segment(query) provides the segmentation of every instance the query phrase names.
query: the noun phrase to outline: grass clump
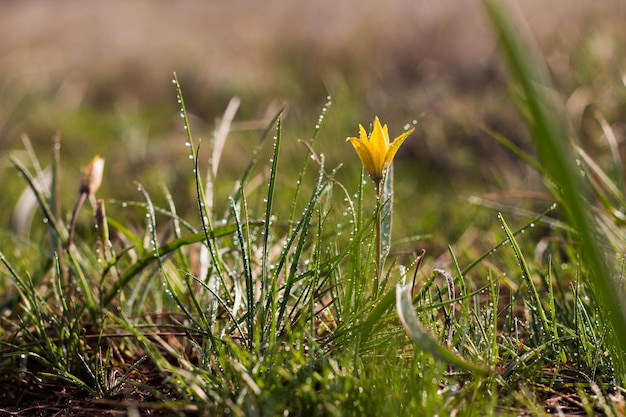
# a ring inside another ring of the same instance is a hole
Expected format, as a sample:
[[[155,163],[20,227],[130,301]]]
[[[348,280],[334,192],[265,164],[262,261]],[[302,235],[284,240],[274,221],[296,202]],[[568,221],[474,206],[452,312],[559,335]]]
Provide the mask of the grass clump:
[[[387,164],[377,165],[359,151],[365,169],[348,181],[340,179],[341,166],[330,167],[319,143],[332,102],[327,101],[307,140],[299,140],[298,164],[285,160],[286,118],[281,109],[260,135],[233,187],[222,180],[220,162],[239,102],[232,100],[208,145],[193,136],[179,80],[173,77],[188,151],[187,172],[192,179],[195,216],[185,217],[165,184],[156,189],[136,182],[137,201],[102,199],[99,191],[101,159],[92,160],[77,183],[76,201],[63,201],[60,187],[61,139],[54,140],[51,170],[45,170],[27,144],[26,160],[15,155],[10,161],[27,184],[44,224],[23,222],[38,239],[29,241],[9,232],[0,250],[3,323],[0,334],[0,351],[4,385],[13,388],[1,396],[3,410],[14,413],[59,387],[75,390],[90,406],[166,415],[536,415],[574,413],[618,415],[624,412],[623,317],[621,277],[612,260],[623,252],[622,186],[586,153],[566,140],[565,122],[539,87],[536,68],[499,5],[488,0],[485,4],[511,69],[510,80],[537,150],[538,160],[495,131],[490,133],[540,174],[552,192],[539,211],[489,212],[497,221],[478,248],[453,244],[439,260],[421,250],[419,239],[408,239],[409,252],[397,252],[391,219],[418,215],[399,212],[394,197],[393,152]],[[76,224],[86,200],[92,206],[94,230]],[[376,118],[375,136],[384,131]],[[75,206],[69,221],[63,212]],[[366,179],[374,173],[375,187]]]

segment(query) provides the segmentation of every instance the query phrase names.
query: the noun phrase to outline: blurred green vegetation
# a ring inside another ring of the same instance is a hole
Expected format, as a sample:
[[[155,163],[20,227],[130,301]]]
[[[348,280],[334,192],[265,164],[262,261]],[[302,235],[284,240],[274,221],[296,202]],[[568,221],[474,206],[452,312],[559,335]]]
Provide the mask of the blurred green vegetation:
[[[497,131],[528,151],[529,143],[513,108],[508,103],[509,94],[497,59],[489,58],[480,74],[469,77],[460,70],[432,80],[408,76],[404,79],[372,76],[367,56],[355,61],[334,56],[321,73],[302,71],[302,58],[293,53],[297,46],[291,46],[276,57],[265,89],[256,89],[232,79],[232,84],[207,86],[190,69],[182,68],[179,75],[191,116],[192,133],[206,144],[211,138],[217,121],[233,95],[241,99],[221,164],[219,195],[229,194],[269,118],[286,105],[285,124],[287,135],[283,146],[282,171],[289,178],[290,164],[296,171],[306,150],[296,140],[311,137],[316,119],[330,94],[333,103],[314,149],[326,156],[330,168],[342,164],[339,179],[351,183],[361,167],[344,138],[356,134],[357,123],[368,125],[376,114],[390,126],[392,136],[399,134],[407,123],[417,120],[416,129],[396,160],[397,204],[397,217],[398,230],[406,231],[406,235],[430,235],[429,241],[418,243],[439,253],[460,238],[468,227],[479,226],[481,216],[494,219],[494,212],[467,209],[466,198],[477,194],[510,206],[528,205],[520,199],[507,200],[503,194],[541,190],[540,178],[483,132],[483,126]],[[0,96],[10,112],[0,127],[2,162],[1,225],[10,226],[10,214],[24,185],[7,163],[6,154],[23,152],[20,135],[28,135],[44,165],[48,166],[51,139],[58,130],[62,138],[63,177],[62,182],[63,201],[71,201],[75,196],[79,171],[96,153],[108,161],[101,196],[118,200],[138,200],[134,180],[154,189],[161,182],[171,189],[177,202],[193,211],[194,198],[184,137],[169,73],[152,93],[142,96],[140,75],[121,75],[119,79],[89,79],[79,106],[64,103],[62,91],[73,88],[71,75],[52,81],[44,91],[21,90],[19,83],[4,83]],[[574,126],[592,155],[606,148],[591,109],[597,109],[619,133],[623,130],[626,96],[619,72],[593,72],[593,68],[622,68],[624,41],[615,33],[599,26],[553,52],[568,59],[566,69],[560,61],[554,70],[560,96],[577,112]],[[598,56],[592,46],[599,36],[611,40],[615,53]],[[545,202],[538,202],[535,210],[545,208]]]

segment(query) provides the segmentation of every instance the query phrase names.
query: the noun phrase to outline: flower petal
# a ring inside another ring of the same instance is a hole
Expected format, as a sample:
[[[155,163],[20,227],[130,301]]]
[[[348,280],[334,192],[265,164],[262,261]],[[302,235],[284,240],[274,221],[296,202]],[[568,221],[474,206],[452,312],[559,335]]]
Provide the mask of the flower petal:
[[[388,149],[389,147],[389,137],[388,128],[386,124],[382,126],[383,136],[385,140],[385,149]]]
[[[371,155],[369,145],[368,147],[368,142],[362,140],[358,138],[350,137],[345,140],[350,142],[353,146],[363,165],[371,178],[375,181],[380,180],[381,175],[379,175]]]
[[[374,121],[374,124],[370,139],[372,159],[377,170],[379,177],[382,177],[382,172],[384,168],[385,155],[386,155],[389,144],[389,140],[388,135],[384,135],[386,130],[382,126],[377,116]]]
[[[384,163],[384,169],[388,168],[395,156],[398,150],[407,137],[416,129],[413,128],[407,131],[406,131],[396,138],[391,144],[387,152]]]
[[[369,137],[366,130],[365,129],[361,124],[359,124],[360,140],[364,142],[369,142]]]

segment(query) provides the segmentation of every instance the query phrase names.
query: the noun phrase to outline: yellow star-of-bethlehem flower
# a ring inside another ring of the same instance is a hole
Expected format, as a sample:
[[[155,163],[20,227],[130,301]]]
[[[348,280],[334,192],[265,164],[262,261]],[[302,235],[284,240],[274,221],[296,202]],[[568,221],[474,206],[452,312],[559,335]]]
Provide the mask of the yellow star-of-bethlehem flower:
[[[389,135],[387,125],[382,125],[377,117],[375,117],[373,129],[369,137],[363,126],[359,124],[360,138],[349,137],[345,140],[350,142],[353,146],[370,177],[378,185],[383,177],[384,173],[393,160],[399,148],[407,137],[414,131],[414,128],[406,131],[399,136],[390,144]]]

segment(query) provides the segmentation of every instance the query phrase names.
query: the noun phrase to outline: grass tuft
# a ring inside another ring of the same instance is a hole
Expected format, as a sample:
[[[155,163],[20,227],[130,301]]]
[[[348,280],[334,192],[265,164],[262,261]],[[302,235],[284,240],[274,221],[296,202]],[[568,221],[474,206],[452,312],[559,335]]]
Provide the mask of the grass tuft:
[[[498,1],[483,2],[507,62],[512,95],[536,150],[536,155],[495,128],[485,128],[491,137],[542,181],[547,191],[516,194],[515,204],[483,194],[468,201],[433,187],[417,195],[400,156],[380,184],[372,185],[355,156],[336,149],[347,144],[340,138],[328,147],[329,126],[353,112],[327,99],[301,135],[286,107],[276,111],[243,147],[236,150],[240,99],[231,99],[209,142],[199,140],[176,73],[173,80],[181,125],[181,181],[133,181],[133,198],[115,195],[117,177],[92,163],[66,195],[60,172],[69,168],[59,134],[53,138],[51,168],[45,168],[27,140],[25,152],[15,152],[10,161],[27,190],[18,207],[38,207],[35,216],[19,216],[19,231],[2,230],[7,243],[0,242],[0,310],[0,367],[4,386],[22,390],[19,395],[0,394],[0,410],[16,415],[36,393],[53,387],[80,393],[88,404],[159,415],[474,415],[623,414],[626,311],[620,302],[623,295],[624,201],[621,161],[615,132],[599,112],[592,117],[608,143],[609,157],[604,160],[568,138],[573,136],[536,54],[531,54],[522,32]],[[424,234],[443,240],[451,228],[457,238],[438,247],[405,229],[409,223],[436,224]],[[242,164],[230,164],[226,154],[234,147]]]

